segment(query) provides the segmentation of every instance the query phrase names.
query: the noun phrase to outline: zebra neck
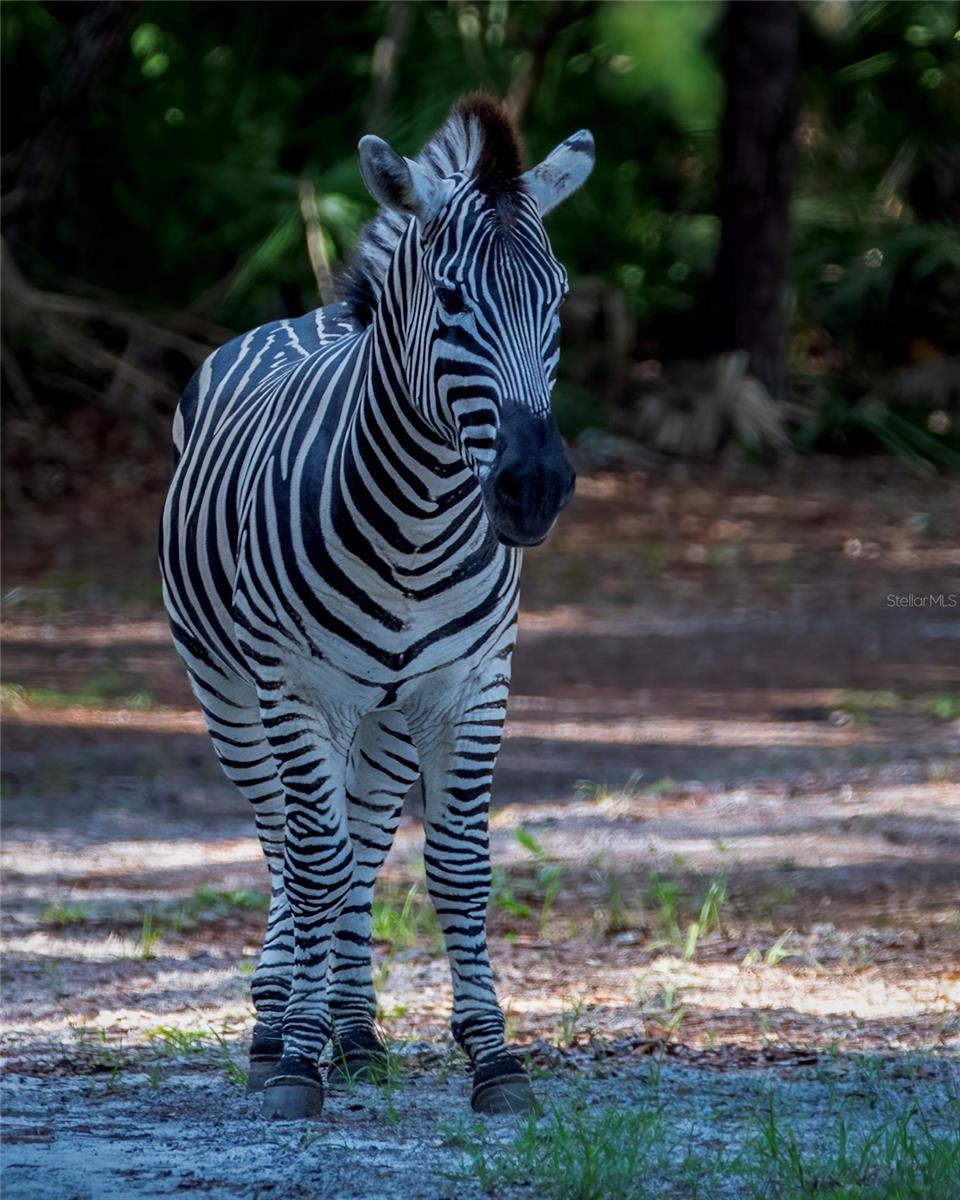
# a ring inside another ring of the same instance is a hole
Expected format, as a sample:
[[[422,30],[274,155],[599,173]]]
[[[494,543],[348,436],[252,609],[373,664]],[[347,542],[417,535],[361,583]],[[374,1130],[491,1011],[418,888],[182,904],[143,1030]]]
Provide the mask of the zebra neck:
[[[446,573],[470,560],[472,567],[495,556],[497,544],[484,509],[477,480],[458,454],[416,409],[403,371],[401,341],[380,312],[364,349],[366,361],[357,401],[343,430],[334,477],[338,479],[336,506],[348,512],[356,532],[349,548],[370,564],[374,556],[400,585],[442,567]]]

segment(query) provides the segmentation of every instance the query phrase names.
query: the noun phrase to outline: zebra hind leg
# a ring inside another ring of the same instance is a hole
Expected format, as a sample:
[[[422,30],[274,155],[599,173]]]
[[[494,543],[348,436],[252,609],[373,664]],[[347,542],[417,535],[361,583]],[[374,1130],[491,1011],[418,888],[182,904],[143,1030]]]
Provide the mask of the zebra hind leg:
[[[350,754],[346,787],[349,830],[354,852],[354,878],[336,925],[327,991],[334,1023],[331,1082],[378,1081],[388,1077],[389,1063],[385,1041],[376,1021],[376,999],[372,978],[371,945],[371,914],[375,881],[393,842],[406,794],[419,776],[419,765],[402,717],[396,713],[372,713],[361,723]]]
[[[281,1024],[291,985],[294,954],[293,925],[283,883],[284,801],[276,766],[261,720],[255,692],[240,685],[227,687],[221,677],[209,684],[197,670],[191,670],[191,682],[201,703],[213,746],[225,774],[253,805],[256,827],[269,872],[271,893],[266,933],[250,990],[257,1016],[250,1048],[247,1075],[247,1092],[260,1091],[283,1055]]]

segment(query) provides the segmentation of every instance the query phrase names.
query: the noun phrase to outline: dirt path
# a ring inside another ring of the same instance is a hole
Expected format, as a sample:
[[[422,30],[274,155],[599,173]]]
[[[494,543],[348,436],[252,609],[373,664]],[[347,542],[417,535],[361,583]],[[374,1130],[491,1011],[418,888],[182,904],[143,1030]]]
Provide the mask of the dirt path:
[[[377,994],[398,1067],[391,1087],[331,1094],[323,1123],[308,1130],[263,1125],[240,1083],[251,1016],[246,990],[263,921],[264,872],[243,804],[219,776],[153,598],[145,529],[111,530],[121,543],[71,537],[64,514],[7,553],[4,676],[4,906],[5,1194],[11,1197],[270,1196],[479,1196],[497,1185],[502,1196],[716,1196],[829,1194],[798,1190],[791,1144],[811,1171],[865,1188],[927,1163],[912,1197],[960,1195],[946,1147],[959,1128],[957,1063],[960,942],[960,678],[957,489],[941,482],[874,478],[592,478],[546,552],[531,556],[509,729],[496,784],[491,944],[512,1038],[529,1057],[548,1110],[535,1135],[503,1120],[478,1127],[467,1110],[467,1079],[446,1035],[449,983],[423,886],[416,796],[389,859],[377,915]],[[841,1154],[837,1128],[847,1120],[854,1144],[908,1130],[916,1145],[868,1168]],[[564,1137],[613,1151],[598,1191],[578,1190]],[[628,1147],[643,1148],[643,1169],[618,1182]]]

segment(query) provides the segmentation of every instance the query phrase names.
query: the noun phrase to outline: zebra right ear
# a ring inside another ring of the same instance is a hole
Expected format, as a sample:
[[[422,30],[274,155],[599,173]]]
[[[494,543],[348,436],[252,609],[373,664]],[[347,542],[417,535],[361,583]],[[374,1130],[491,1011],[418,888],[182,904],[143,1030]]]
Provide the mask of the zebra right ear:
[[[402,157],[384,140],[374,135],[366,135],[359,142],[358,151],[361,174],[367,190],[379,204],[404,214],[416,217],[423,227],[439,212],[445,198],[441,182],[433,178],[415,161]]]
[[[593,135],[587,130],[581,130],[558,145],[540,164],[526,172],[522,177],[528,191],[537,203],[541,216],[545,216],[584,183],[592,171],[595,160],[595,149]]]

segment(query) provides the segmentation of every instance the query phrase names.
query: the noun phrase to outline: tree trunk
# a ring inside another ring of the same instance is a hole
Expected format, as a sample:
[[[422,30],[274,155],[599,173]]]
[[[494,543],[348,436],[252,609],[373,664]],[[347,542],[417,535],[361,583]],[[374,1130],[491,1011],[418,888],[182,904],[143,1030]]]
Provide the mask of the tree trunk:
[[[728,0],[724,23],[723,67],[726,84],[726,105],[722,131],[718,192],[718,213],[722,227],[714,281],[717,350],[746,350],[751,371],[775,395],[783,395],[784,300],[798,72],[797,8],[794,0]]]

